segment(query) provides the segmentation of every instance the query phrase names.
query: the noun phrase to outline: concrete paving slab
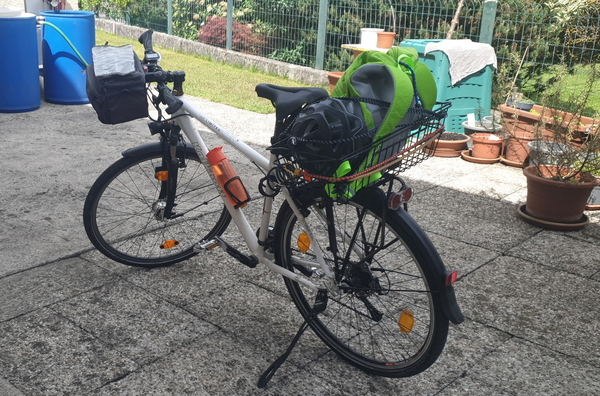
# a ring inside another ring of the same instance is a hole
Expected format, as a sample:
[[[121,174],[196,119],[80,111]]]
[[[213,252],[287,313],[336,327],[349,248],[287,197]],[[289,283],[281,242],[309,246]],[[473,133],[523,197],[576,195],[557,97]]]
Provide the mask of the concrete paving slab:
[[[459,278],[477,270],[480,267],[498,257],[501,253],[471,244],[455,239],[440,235],[430,231],[429,236],[448,270],[458,270]]]
[[[579,232],[583,235],[589,236],[591,240],[596,241],[600,238],[600,227],[586,227]],[[589,219],[591,224],[600,224],[600,211],[597,210],[593,211],[586,211],[585,215],[587,215]]]
[[[494,198],[484,197],[442,186],[429,190],[419,195],[410,209],[410,213],[425,230],[433,232],[474,245],[503,252],[519,244],[522,240],[530,237],[539,231],[539,229],[524,222],[518,216],[514,205]]]
[[[114,276],[109,272],[91,265],[78,257],[64,260],[16,274],[8,278],[0,278],[0,301],[4,302],[0,308],[0,322],[13,318],[77,295],[83,292],[99,286],[106,282],[114,280]]]
[[[563,233],[557,232],[544,231],[535,235],[518,246],[508,251],[508,254],[547,266],[558,270],[585,277],[590,278],[596,274],[600,269],[598,263],[598,241],[584,236],[577,232]],[[599,224],[590,224],[587,229],[599,228]]]
[[[425,161],[409,169],[403,173],[403,176],[410,180],[419,180],[426,181],[434,186],[440,185],[446,183],[450,183],[460,177],[472,174],[481,170],[481,165],[475,164],[465,161],[458,157],[454,158],[449,158],[431,157]]]
[[[95,179],[110,163],[119,158],[120,152],[126,147],[152,141],[143,120],[138,120],[118,126],[105,126],[98,122],[94,111],[90,105],[64,106],[43,102],[39,110],[26,113],[0,114],[0,122],[4,143],[0,148],[4,175],[14,181],[0,196],[0,213],[4,219],[0,224],[0,244],[3,248],[4,263],[0,268],[0,276],[28,268],[32,263],[41,264],[65,257],[79,249],[91,247],[83,230],[80,218],[87,191]],[[21,237],[19,243],[14,243],[12,239],[16,234]]]
[[[286,350],[303,322],[302,317],[289,297],[275,294],[246,282],[238,282],[230,287],[216,289],[208,286],[209,298],[203,298],[186,306],[187,310],[217,326],[238,339],[242,343],[255,345],[274,361]],[[310,331],[305,334],[289,359],[289,361],[299,365],[309,365],[311,361],[317,359],[322,355],[328,353],[328,348]],[[283,280],[281,286],[283,291]]]
[[[192,345],[152,364],[120,381],[103,388],[98,395],[138,394],[141,389],[152,389],[152,393],[175,395],[185,394],[202,395],[275,395],[292,394],[315,395],[343,395],[341,391],[327,379],[311,376],[308,381],[311,385],[307,387],[306,373],[288,364],[284,364],[279,375],[276,374],[265,390],[257,389],[256,384],[261,374],[271,362],[271,358],[260,349],[252,345],[238,342],[235,337],[214,334],[205,338],[199,339]],[[204,363],[203,368],[198,370],[198,362]]]
[[[371,394],[376,395],[397,394],[434,395],[470,370],[478,361],[510,339],[510,336],[502,332],[468,320],[462,325],[451,329],[446,349],[436,363],[426,371],[413,377],[395,379],[370,376],[347,365],[340,364],[336,355],[329,353],[308,367],[303,367],[309,375],[318,376],[329,379],[330,383],[334,384],[347,395]]]
[[[488,164],[487,166],[481,165],[471,173],[440,184],[441,186],[450,188],[454,190],[465,192],[483,197],[488,197],[494,199],[502,199],[519,191],[526,187],[526,180],[520,169],[505,166],[501,164]]]
[[[10,378],[10,383],[25,395],[34,395],[89,394],[92,390],[105,384],[117,380],[138,367],[136,363],[116,350],[108,348],[99,340],[50,308],[43,308],[34,312],[0,323],[0,369],[4,376]]]
[[[172,266],[149,270],[140,268],[127,272],[123,278],[144,290],[152,290],[154,294],[169,302],[182,307],[197,301],[204,301],[209,297],[208,290],[226,289],[236,284],[243,275],[237,273],[243,270],[242,264],[231,261],[224,252],[214,251],[207,254],[201,254],[185,262],[179,263]]]
[[[0,394],[4,395],[5,396],[24,396],[24,394],[17,389],[9,382],[5,379],[1,377],[0,378]]]
[[[600,339],[598,335],[599,328],[600,308],[597,303],[600,298],[600,292],[595,282],[585,278],[549,268],[543,265],[511,257],[503,256],[491,262],[477,271],[463,278],[457,286],[463,297],[461,301],[465,315],[471,319],[483,323],[519,337],[597,366],[600,362]]]
[[[574,357],[557,352],[518,338],[514,338],[500,346],[489,354],[467,373],[459,378],[439,394],[444,395],[582,395],[595,395],[600,393],[600,373],[595,366],[582,361]]]
[[[196,338],[217,331],[215,327],[182,309],[142,290],[124,281],[116,281],[72,299],[54,305],[52,309],[104,343],[142,365],[147,363],[187,344]]]

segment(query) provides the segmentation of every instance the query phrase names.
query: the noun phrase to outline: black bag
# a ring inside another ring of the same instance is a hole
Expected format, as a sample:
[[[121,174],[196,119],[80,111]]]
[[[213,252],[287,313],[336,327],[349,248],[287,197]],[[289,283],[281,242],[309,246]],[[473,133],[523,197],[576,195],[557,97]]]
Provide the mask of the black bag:
[[[147,101],[145,77],[142,64],[130,45],[120,47],[98,46],[93,48],[93,57],[94,63],[87,67],[86,92],[91,103],[98,116],[99,121],[105,124],[118,124],[140,118],[148,117],[148,105]],[[99,77],[95,74],[99,71]]]

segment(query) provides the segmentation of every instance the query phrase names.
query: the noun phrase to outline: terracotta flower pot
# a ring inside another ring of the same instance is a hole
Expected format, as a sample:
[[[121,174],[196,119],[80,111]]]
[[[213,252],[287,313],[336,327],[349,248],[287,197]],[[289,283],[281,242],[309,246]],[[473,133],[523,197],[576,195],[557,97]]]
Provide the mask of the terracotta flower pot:
[[[393,45],[396,34],[395,32],[377,32],[377,47],[380,48],[391,48]]]
[[[342,76],[343,76],[344,72],[328,72],[325,74],[327,74],[329,85],[330,93],[332,93],[337,83]]]
[[[499,105],[498,109],[502,114],[502,118],[505,130],[510,134],[514,134],[518,132],[534,132],[550,139],[553,137],[553,127],[560,125],[571,128],[577,134],[584,135],[591,129],[593,129],[593,125],[598,123],[598,119],[583,116],[579,118],[570,113],[538,105],[534,105],[530,111],[521,110],[516,108],[505,105]]]
[[[426,147],[426,151],[434,156],[441,157],[458,157],[465,148],[467,143],[471,139],[467,136],[459,133],[451,132],[443,132],[439,138],[429,142]]]
[[[505,154],[504,157],[509,161],[516,164],[524,164],[527,159],[530,150],[528,146],[528,143],[534,140],[534,134],[531,132],[519,131],[509,135],[506,144]]]
[[[534,166],[529,166],[524,168],[523,172],[527,179],[527,188],[526,213],[534,218],[555,223],[576,223],[581,221],[586,204],[592,190],[597,185],[597,181],[583,182],[568,182],[556,181],[549,178],[552,174],[557,172],[557,167],[552,165],[538,167]]]
[[[473,146],[471,152],[471,156],[475,158],[490,159],[499,158],[501,153],[503,144],[503,140],[500,136],[489,133],[476,133],[471,136],[473,142]]]

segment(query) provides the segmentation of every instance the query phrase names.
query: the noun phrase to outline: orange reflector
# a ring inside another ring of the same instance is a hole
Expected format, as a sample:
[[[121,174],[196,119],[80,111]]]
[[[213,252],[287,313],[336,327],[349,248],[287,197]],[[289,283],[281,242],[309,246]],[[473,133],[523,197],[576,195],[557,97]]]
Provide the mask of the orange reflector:
[[[398,321],[399,328],[401,333],[410,333],[412,330],[415,322],[413,314],[410,310],[406,309],[404,309],[400,315]]]
[[[179,241],[173,240],[168,240],[164,242],[164,243],[160,245],[160,249],[169,249],[174,247],[178,245],[179,243]]]
[[[302,253],[306,253],[309,249],[311,244],[310,238],[306,232],[303,232],[298,236],[297,241],[297,245],[298,247]]]
[[[458,272],[456,271],[446,271],[445,274],[445,286],[450,286],[456,281],[458,276]]]
[[[167,181],[168,179],[168,171],[159,171],[155,173],[155,178],[160,181]]]

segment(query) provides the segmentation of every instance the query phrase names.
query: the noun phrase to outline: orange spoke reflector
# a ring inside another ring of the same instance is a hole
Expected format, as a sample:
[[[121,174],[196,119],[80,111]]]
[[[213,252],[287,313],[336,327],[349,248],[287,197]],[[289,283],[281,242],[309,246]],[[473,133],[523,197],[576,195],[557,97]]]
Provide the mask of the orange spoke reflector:
[[[217,243],[214,243],[214,244],[206,248],[206,250],[211,250],[219,246]]]
[[[410,310],[406,309],[404,309],[400,315],[398,321],[399,328],[401,333],[410,333],[412,330],[415,322],[413,314]]]
[[[164,243],[160,245],[160,249],[169,249],[174,247],[178,245],[179,243],[179,241],[173,240],[168,240],[164,242]]]
[[[298,236],[297,241],[297,245],[299,249],[302,253],[306,253],[309,249],[311,244],[310,238],[306,232],[303,232]]]
[[[160,181],[167,181],[168,179],[168,171],[159,171],[155,173],[155,178]]]

